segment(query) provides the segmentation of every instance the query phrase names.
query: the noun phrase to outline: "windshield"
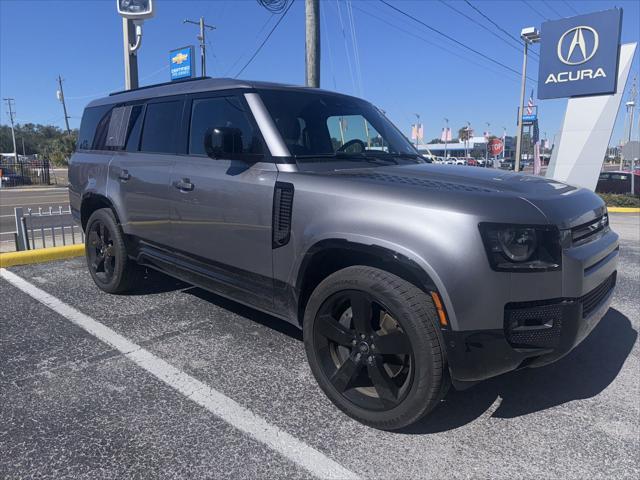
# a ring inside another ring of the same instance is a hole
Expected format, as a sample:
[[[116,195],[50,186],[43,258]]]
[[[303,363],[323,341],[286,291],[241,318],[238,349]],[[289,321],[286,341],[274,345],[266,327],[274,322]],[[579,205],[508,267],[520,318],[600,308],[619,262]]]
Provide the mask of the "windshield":
[[[422,161],[420,156],[413,146],[379,110],[369,103],[355,98],[326,93],[274,90],[262,90],[260,94],[264,103],[290,152],[299,161],[325,161],[337,159],[341,160],[398,163],[398,159],[414,163]]]

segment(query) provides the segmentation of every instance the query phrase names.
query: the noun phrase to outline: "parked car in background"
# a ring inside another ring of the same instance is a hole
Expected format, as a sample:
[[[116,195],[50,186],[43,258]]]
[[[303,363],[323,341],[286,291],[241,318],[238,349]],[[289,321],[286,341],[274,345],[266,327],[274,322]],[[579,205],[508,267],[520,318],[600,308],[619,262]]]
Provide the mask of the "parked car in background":
[[[607,193],[626,194],[631,193],[631,184],[632,174],[634,177],[634,195],[640,195],[640,171],[636,170],[635,172],[616,171],[602,172],[600,174],[596,188],[596,192],[601,193]]]
[[[464,163],[469,166],[477,166],[479,165],[478,160],[475,159],[471,157],[463,157],[462,160],[463,160],[467,163]]]
[[[456,165],[457,161],[457,158],[453,157],[447,157],[444,159],[444,163],[448,165]]]
[[[510,158],[506,158],[500,161],[500,168],[506,170],[514,170],[514,159]],[[522,163],[521,162],[519,172],[520,170],[521,172],[524,167]]]
[[[13,168],[6,166],[0,165],[0,173],[1,171],[0,181],[2,186],[10,187],[17,186],[31,185],[32,182],[30,176],[23,175],[17,172]]]

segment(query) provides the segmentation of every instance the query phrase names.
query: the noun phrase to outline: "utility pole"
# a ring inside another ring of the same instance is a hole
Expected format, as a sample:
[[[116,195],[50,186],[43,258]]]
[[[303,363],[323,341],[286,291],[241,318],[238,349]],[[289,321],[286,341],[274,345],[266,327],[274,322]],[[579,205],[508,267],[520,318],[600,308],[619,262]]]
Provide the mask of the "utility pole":
[[[306,26],[306,85],[309,87],[319,88],[320,84],[320,21],[319,0],[306,0],[305,8]]]
[[[445,160],[448,158],[447,153],[447,146],[449,130],[448,124],[449,126],[449,120],[448,118],[444,118],[446,125],[444,135],[445,146],[444,151],[444,156]]]
[[[137,89],[139,87],[138,72],[137,51],[140,46],[140,43],[142,35],[141,25],[134,23],[134,20],[127,18],[123,18],[123,34],[124,56],[125,78],[125,90]],[[130,42],[135,38],[136,40],[135,45]]]
[[[629,99],[626,103],[627,113],[627,122],[625,126],[625,131],[624,140],[625,144],[631,141],[632,136],[634,116],[635,104],[637,93],[637,88],[636,84],[637,80],[637,76],[634,76],[633,82],[629,91]],[[623,164],[624,160],[621,154],[620,165],[620,170],[624,169],[623,168]]]
[[[64,117],[66,126],[67,134],[70,135],[71,131],[69,125],[69,116],[67,113],[66,105],[64,95],[62,84],[63,80],[59,74],[58,79],[59,90],[58,88],[57,95],[58,99],[61,103],[63,107]]]
[[[2,99],[7,103],[8,110],[7,113],[9,117],[11,128],[13,144],[14,154],[16,165],[18,162],[18,156],[16,144],[15,132],[14,125],[15,113],[16,113],[14,109],[15,105],[15,100],[12,98],[6,98]]]
[[[195,21],[187,19],[185,19],[183,23],[187,23],[197,25],[199,26],[199,30],[200,32],[197,38],[200,42],[201,64],[201,77],[206,77],[206,39],[205,35],[206,29],[213,30],[217,27],[209,25],[205,23],[204,17],[200,17],[199,21]]]
[[[486,138],[486,154],[485,163],[484,167],[487,167],[489,155],[489,148],[490,128],[490,123],[488,122],[486,122],[487,127]]]

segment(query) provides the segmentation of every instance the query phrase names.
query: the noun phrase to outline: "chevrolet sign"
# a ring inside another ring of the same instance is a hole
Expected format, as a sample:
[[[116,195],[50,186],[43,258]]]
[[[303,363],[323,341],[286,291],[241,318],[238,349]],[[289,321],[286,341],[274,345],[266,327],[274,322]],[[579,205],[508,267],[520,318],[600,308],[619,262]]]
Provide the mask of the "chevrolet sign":
[[[613,9],[606,11],[546,22],[541,25],[541,40],[538,82],[538,98],[545,99],[592,95],[611,94],[616,91],[617,70],[622,16],[622,9]]]

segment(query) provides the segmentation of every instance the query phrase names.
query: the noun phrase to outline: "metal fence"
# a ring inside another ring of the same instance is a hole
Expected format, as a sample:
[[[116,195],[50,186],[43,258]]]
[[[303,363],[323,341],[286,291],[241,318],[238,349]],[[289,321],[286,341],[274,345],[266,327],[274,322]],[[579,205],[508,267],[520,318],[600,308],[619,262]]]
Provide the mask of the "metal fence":
[[[12,187],[13,186],[38,185],[51,185],[50,168],[49,160],[44,160],[40,160],[10,161],[4,160],[0,163],[1,179],[2,186]]]
[[[57,210],[52,207],[46,209],[38,208],[37,212],[29,207],[26,211],[20,207],[15,207],[16,237],[16,251],[84,243],[84,234],[82,230],[74,221],[69,206],[65,209],[60,205]]]

